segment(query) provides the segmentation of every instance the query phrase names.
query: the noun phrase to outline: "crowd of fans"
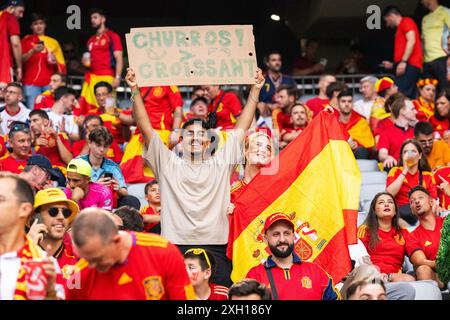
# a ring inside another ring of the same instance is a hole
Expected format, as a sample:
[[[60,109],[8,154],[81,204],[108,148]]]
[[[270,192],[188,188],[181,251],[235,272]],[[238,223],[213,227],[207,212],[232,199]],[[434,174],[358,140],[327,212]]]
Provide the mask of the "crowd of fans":
[[[45,35],[46,19],[42,14],[31,14],[31,34],[22,37],[18,22],[27,8],[22,0],[10,0],[0,13],[0,211],[0,299],[31,299],[31,288],[27,259],[41,259],[45,288],[41,298],[54,299],[188,299],[215,300],[240,299],[415,299],[409,282],[429,280],[439,289],[446,290],[450,265],[448,239],[441,239],[441,232],[448,235],[449,223],[445,216],[450,207],[450,91],[448,83],[445,29],[450,27],[450,10],[438,4],[438,0],[421,0],[430,13],[423,18],[421,32],[413,20],[402,16],[400,9],[392,6],[385,9],[383,16],[388,27],[396,28],[393,62],[385,61],[383,65],[394,70],[394,78],[367,75],[361,81],[362,100],[355,101],[351,90],[333,75],[323,73],[326,61],[315,62],[318,42],[307,42],[305,56],[296,62],[293,75],[320,75],[318,96],[303,102],[293,77],[281,73],[282,57],[278,52],[269,52],[264,61],[265,73],[258,69],[244,106],[237,95],[211,83],[192,88],[190,112],[183,113],[183,99],[177,86],[138,87],[133,70],[127,69],[125,79],[132,92],[133,108],[120,109],[115,94],[123,75],[122,37],[107,27],[105,11],[94,8],[89,15],[95,33],[87,42],[87,51],[80,62],[73,57],[74,47],[69,42],[62,50],[57,40]],[[228,216],[234,213],[234,200],[275,156],[300,134],[323,109],[333,113],[340,124],[356,159],[375,159],[388,174],[385,191],[376,195],[358,234],[364,253],[355,259],[355,268],[341,283],[341,289],[318,264],[302,261],[294,251],[295,227],[286,214],[277,212],[266,218],[263,233],[271,254],[265,262],[249,271],[247,278],[233,284],[230,278],[232,265],[226,254],[228,235]],[[80,98],[68,85],[67,70],[86,74]],[[342,69],[363,68],[355,47]],[[129,192],[130,184],[141,184],[147,205],[143,206],[137,197]],[[414,272],[403,273],[405,255],[414,266]]]

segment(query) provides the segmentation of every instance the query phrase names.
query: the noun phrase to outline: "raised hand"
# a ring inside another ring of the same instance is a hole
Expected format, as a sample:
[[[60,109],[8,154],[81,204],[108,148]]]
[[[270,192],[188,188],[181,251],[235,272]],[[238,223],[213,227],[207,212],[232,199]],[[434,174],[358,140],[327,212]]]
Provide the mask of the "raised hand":
[[[127,73],[125,79],[129,87],[133,89],[133,88],[137,87],[136,75],[133,69],[129,68],[127,68]]]

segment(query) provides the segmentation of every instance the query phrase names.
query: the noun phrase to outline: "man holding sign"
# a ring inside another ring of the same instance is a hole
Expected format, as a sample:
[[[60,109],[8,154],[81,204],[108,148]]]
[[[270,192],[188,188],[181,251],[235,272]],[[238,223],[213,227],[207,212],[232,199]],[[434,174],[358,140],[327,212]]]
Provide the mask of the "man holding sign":
[[[227,286],[231,284],[229,276],[231,271],[230,261],[226,257],[226,244],[228,239],[229,225],[226,212],[230,199],[230,177],[236,165],[242,161],[243,155],[242,146],[246,132],[252,123],[260,91],[264,83],[264,78],[260,69],[257,69],[254,82],[250,90],[246,105],[236,122],[235,129],[229,133],[225,144],[214,156],[210,156],[211,140],[206,122],[199,119],[192,119],[183,124],[183,131],[180,139],[183,152],[183,158],[179,157],[165,146],[151,124],[140,93],[135,73],[132,69],[128,69],[126,80],[132,91],[133,102],[133,113],[138,126],[142,133],[144,142],[148,150],[145,156],[157,178],[163,190],[161,201],[161,235],[178,246],[182,253],[193,247],[208,249],[215,256],[217,263],[217,272],[213,281],[219,284]]]

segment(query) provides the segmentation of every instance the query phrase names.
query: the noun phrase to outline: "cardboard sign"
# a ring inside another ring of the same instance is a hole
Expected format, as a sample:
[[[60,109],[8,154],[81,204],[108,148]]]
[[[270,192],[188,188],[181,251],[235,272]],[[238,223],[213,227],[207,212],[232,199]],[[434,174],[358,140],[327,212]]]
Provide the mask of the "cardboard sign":
[[[126,36],[126,41],[130,66],[136,73],[138,86],[177,85],[237,84],[253,84],[257,65],[252,25],[224,25],[220,26],[163,27],[133,28]]]

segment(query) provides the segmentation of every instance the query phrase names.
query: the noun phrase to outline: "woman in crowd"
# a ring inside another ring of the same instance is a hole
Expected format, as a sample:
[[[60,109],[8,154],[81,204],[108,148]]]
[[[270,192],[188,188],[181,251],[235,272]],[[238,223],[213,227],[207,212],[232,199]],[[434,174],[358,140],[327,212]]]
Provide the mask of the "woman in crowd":
[[[383,279],[392,282],[414,281],[416,279],[410,275],[402,273],[402,268],[404,261],[405,253],[409,256],[413,255],[417,249],[416,244],[409,236],[408,231],[400,228],[399,221],[399,214],[397,205],[393,196],[387,192],[381,192],[376,195],[372,201],[368,215],[364,223],[358,228],[358,237],[364,244],[369,254],[372,263],[379,268]]]
[[[425,78],[427,79],[422,79],[417,82],[417,85],[419,93],[419,97],[412,101],[417,111],[417,119],[420,121],[429,121],[430,117],[433,116],[435,107],[435,99],[436,87],[439,81],[429,78]]]
[[[399,166],[391,169],[388,175],[386,183],[386,191],[393,195],[399,208],[400,217],[410,225],[415,225],[417,222],[417,217],[411,213],[409,202],[408,192],[414,187],[418,185],[421,185],[428,190],[431,196],[435,199],[437,198],[437,190],[434,178],[431,172],[431,169],[419,143],[415,140],[407,139],[402,146],[400,152]],[[407,225],[402,226],[407,227]]]

